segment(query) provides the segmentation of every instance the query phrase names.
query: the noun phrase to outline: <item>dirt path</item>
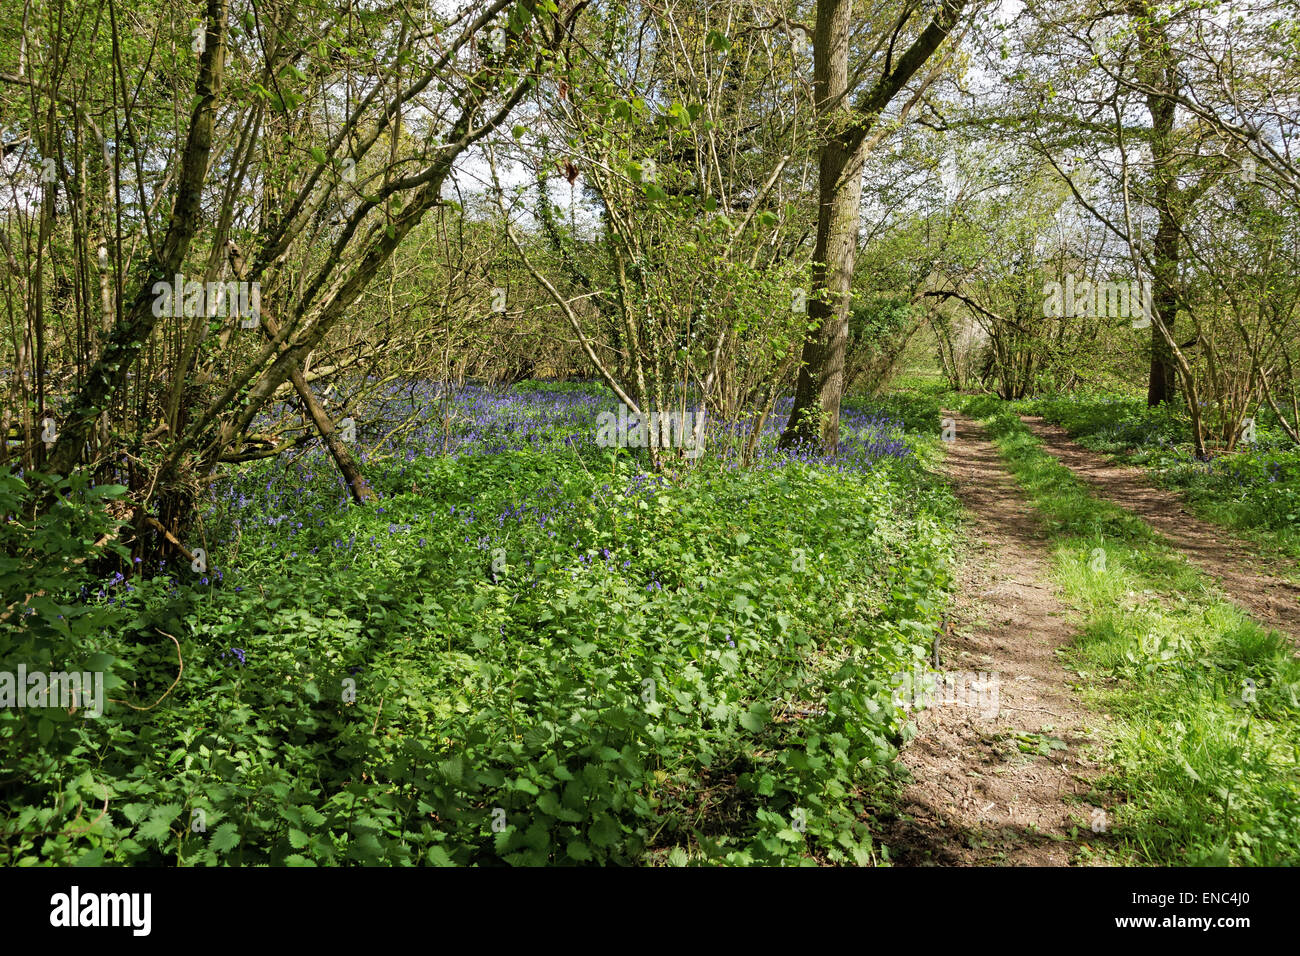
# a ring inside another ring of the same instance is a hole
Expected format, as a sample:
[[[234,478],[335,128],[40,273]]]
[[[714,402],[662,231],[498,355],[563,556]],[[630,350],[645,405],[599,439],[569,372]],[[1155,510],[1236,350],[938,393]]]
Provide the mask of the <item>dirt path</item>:
[[[957,424],[956,440],[949,445],[947,467],[956,493],[970,514],[971,551],[961,563],[949,634],[940,642],[940,671],[996,673],[998,716],[990,717],[989,696],[967,698],[977,706],[946,704],[927,708],[917,716],[917,736],[902,749],[902,760],[914,778],[901,797],[898,816],[880,837],[901,865],[1062,865],[1070,862],[1080,843],[1095,840],[1091,824],[1104,825],[1104,817],[1084,800],[1097,767],[1087,753],[1094,741],[1088,730],[1104,722],[1082,706],[1055,654],[1074,633],[1051,583],[1047,541],[1025,496],[973,419],[945,411]]]
[[[1199,568],[1211,576],[1226,597],[1261,623],[1279,630],[1294,640],[1300,640],[1300,584],[1272,573],[1269,564],[1276,570],[1278,559],[1260,555],[1258,549],[1232,535],[1230,531],[1190,515],[1178,494],[1151,486],[1142,469],[1113,464],[1107,457],[1074,444],[1063,429],[1038,417],[1022,416],[1022,420],[1046,449],[1103,497],[1143,519]]]

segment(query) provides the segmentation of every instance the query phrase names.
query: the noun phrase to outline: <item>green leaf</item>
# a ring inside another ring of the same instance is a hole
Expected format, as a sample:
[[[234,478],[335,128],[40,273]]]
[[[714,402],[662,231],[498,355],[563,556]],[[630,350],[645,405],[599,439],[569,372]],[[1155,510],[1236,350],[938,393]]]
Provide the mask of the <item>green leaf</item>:
[[[374,834],[366,833],[355,838],[349,849],[349,857],[367,865],[373,865],[382,861],[384,853],[383,848]]]
[[[93,500],[104,498],[117,498],[129,491],[126,486],[115,484],[104,484],[94,486],[86,491],[86,499]]]
[[[325,817],[314,808],[310,806],[304,805],[299,808],[303,822],[311,826],[319,828],[323,826],[325,822]]]
[[[145,823],[137,829],[136,835],[139,839],[155,841],[160,844],[171,837],[170,824],[181,814],[182,808],[179,804],[167,804],[154,809]]]
[[[742,727],[753,732],[760,732],[770,721],[770,713],[767,707],[759,703],[755,703],[744,713],[740,716],[739,721]]]
[[[618,839],[620,835],[620,828],[617,822],[607,814],[599,814],[589,829],[588,835],[592,843],[602,847],[612,846]]]
[[[238,829],[234,822],[225,822],[217,827],[210,840],[210,848],[219,853],[226,853],[238,845],[240,839]]]
[[[437,845],[430,846],[425,854],[425,861],[430,865],[442,867],[450,867],[455,866],[455,862],[451,858],[444,847]]]

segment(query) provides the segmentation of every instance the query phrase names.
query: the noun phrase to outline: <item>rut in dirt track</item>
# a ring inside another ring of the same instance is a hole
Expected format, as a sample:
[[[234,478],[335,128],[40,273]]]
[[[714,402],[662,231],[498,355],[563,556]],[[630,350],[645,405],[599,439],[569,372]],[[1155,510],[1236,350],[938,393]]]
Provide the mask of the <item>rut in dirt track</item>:
[[[1295,641],[1300,640],[1300,585],[1273,572],[1284,566],[1294,573],[1294,568],[1286,560],[1264,556],[1220,526],[1197,519],[1186,511],[1184,503],[1175,493],[1152,487],[1142,469],[1116,465],[1102,455],[1074,444],[1063,429],[1038,417],[1020,416],[1023,422],[1053,456],[1089,485],[1094,492],[1147,522],[1174,548],[1214,579],[1220,591],[1237,606],[1266,626],[1275,628]]]
[[[935,705],[917,714],[917,736],[903,748],[901,759],[913,778],[880,838],[901,865],[1062,865],[1072,861],[1079,842],[1097,839],[1090,826],[1105,817],[1084,800],[1098,769],[1087,751],[1101,718],[1083,707],[1055,653],[1072,639],[1073,629],[1051,583],[1047,539],[1022,491],[972,419],[946,411],[957,423],[957,440],[948,445],[947,469],[955,491],[970,515],[969,534],[972,550],[961,563],[952,614],[952,634],[940,643],[941,672],[987,672],[997,677],[998,715],[986,716],[985,707]]]

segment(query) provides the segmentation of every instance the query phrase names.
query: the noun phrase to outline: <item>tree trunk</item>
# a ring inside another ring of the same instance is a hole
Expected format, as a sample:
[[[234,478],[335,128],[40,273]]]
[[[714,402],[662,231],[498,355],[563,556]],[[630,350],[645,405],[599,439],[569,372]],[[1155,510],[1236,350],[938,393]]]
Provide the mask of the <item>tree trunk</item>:
[[[341,438],[329,414],[315,397],[301,369],[295,366],[289,373],[289,377],[311,420],[324,441],[346,482],[356,504],[367,504],[376,500],[376,496],[366,480],[358,464]],[[260,319],[268,336],[274,338],[280,333],[269,317],[263,314]]]
[[[330,452],[349,489],[354,501],[358,504],[367,504],[376,500],[376,496],[366,480],[358,464],[341,438],[329,414],[315,397],[301,368],[294,364],[289,371],[289,380],[303,404],[305,410]],[[279,329],[276,323],[269,315],[259,310],[259,323],[267,338],[274,340],[279,336]],[[239,281],[246,281],[246,264],[241,258],[237,262],[232,258],[231,271]]]
[[[818,0],[814,36],[814,93],[822,134],[828,138],[819,153],[819,193],[818,230],[808,300],[810,327],[805,339],[793,410],[779,442],[780,448],[817,441],[826,453],[838,449],[838,426],[848,335],[852,276],[856,258],[862,173],[868,135],[887,106],[949,34],[965,6],[967,0],[944,0],[928,25],[901,56],[894,58],[892,43],[880,78],[850,108],[848,81],[851,0]]]
[[[1152,306],[1172,337],[1176,338],[1177,304],[1175,286],[1177,282],[1179,215],[1174,205],[1177,200],[1173,135],[1176,116],[1175,102],[1163,96],[1148,94],[1146,102],[1151,121],[1154,201],[1158,218],[1158,227],[1153,248],[1152,268],[1154,283]],[[1168,43],[1160,29],[1143,20],[1139,30],[1141,57],[1139,73],[1151,87],[1177,92],[1177,75]],[[1176,366],[1168,340],[1154,322],[1151,329],[1151,357],[1148,388],[1148,407],[1174,401],[1177,394]],[[1136,16],[1150,18],[1150,13],[1144,2],[1135,7]]]
[[[819,153],[818,222],[808,306],[811,327],[804,341],[793,410],[780,440],[780,447],[817,442],[825,451],[837,450],[839,411],[848,332],[852,276],[856,258],[859,214],[862,190],[862,149],[860,139],[842,128],[848,115],[848,55],[851,0],[818,0],[814,44],[814,83],[818,116],[829,137]]]
[[[110,397],[120,391],[132,362],[144,347],[159,319],[153,313],[155,281],[170,282],[179,270],[202,219],[201,194],[206,181],[212,145],[217,100],[224,74],[228,0],[208,0],[206,12],[207,34],[195,88],[196,94],[181,162],[174,204],[165,236],[158,253],[139,274],[140,287],[122,320],[116,323],[86,381],[81,388],[48,460],[49,472],[69,475],[81,456],[83,446]]]
[[[1152,352],[1150,366],[1147,402],[1149,407],[1174,401],[1177,395],[1175,370],[1169,350],[1159,330],[1153,327],[1151,347]]]
[[[1172,337],[1177,338],[1175,327],[1178,310],[1176,288],[1179,251],[1179,224],[1171,204],[1174,200],[1170,183],[1161,169],[1157,174],[1155,201],[1158,207],[1159,225],[1153,246],[1152,269],[1154,284],[1151,306]],[[1150,408],[1177,399],[1177,368],[1170,344],[1158,326],[1152,322],[1151,333],[1151,358],[1147,401]],[[1168,116],[1158,115],[1153,104],[1152,113],[1157,167],[1170,161],[1168,136],[1172,132],[1173,104],[1167,101],[1160,102],[1168,105]]]

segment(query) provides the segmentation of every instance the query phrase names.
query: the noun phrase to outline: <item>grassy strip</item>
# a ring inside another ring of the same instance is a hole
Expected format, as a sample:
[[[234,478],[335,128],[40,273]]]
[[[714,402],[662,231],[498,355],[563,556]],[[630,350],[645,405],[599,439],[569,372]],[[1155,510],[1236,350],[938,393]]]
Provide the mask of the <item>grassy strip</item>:
[[[1012,407],[986,399],[966,399],[965,411],[982,417],[1004,458],[1043,516],[1054,538],[1056,575],[1070,601],[1085,614],[1085,623],[1068,654],[1067,665],[1081,677],[1086,701],[1114,719],[1107,772],[1099,782],[1118,798],[1110,826],[1119,843],[1115,851],[1155,865],[1282,865],[1300,862],[1300,664],[1284,637],[1264,629],[1210,591],[1203,576],[1159,540],[1149,526],[1110,503],[1097,499],[1026,430]]]
[[[1064,428],[1079,445],[1113,456],[1122,463],[1144,467],[1161,486],[1180,492],[1194,513],[1206,520],[1234,529],[1264,552],[1274,552],[1300,561],[1300,452],[1276,424],[1271,414],[1261,414],[1255,443],[1239,445],[1236,453],[1216,455],[1210,462],[1195,459],[1185,436],[1190,432],[1185,410],[1166,406],[1151,409],[1139,398],[1104,395],[1070,395],[1017,402],[1014,407],[1023,413],[1040,415]],[[1294,569],[1282,567],[1282,573],[1294,573]]]

